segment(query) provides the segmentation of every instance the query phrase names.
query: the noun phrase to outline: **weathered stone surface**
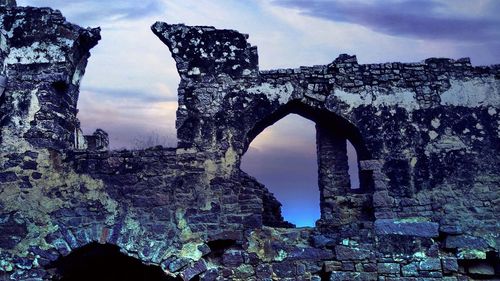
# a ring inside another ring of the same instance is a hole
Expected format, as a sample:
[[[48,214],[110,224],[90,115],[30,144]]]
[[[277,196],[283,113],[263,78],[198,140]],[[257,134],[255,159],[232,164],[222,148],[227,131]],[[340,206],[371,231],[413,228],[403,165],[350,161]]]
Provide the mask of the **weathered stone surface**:
[[[444,273],[446,273],[457,272],[458,270],[459,269],[457,260],[453,258],[446,258],[442,260],[442,266]]]
[[[400,272],[400,264],[396,263],[378,263],[377,265],[378,273],[381,274],[399,274]]]
[[[375,273],[361,272],[332,272],[332,273],[329,280],[332,281],[375,281],[379,279]]]
[[[188,267],[184,270],[182,271],[181,276],[182,277],[184,281],[188,281],[193,279],[196,276],[207,270],[207,268],[206,264],[204,260],[199,260],[201,261],[196,262],[192,265]]]
[[[462,234],[463,232],[460,226],[456,225],[454,226],[444,225],[440,225],[439,231],[445,233],[445,234],[449,234],[453,235]]]
[[[230,267],[237,267],[245,262],[244,261],[244,260],[242,251],[229,251],[225,253],[224,253],[222,262],[223,262],[224,265]]]
[[[410,263],[410,264],[402,266],[401,268],[401,272],[403,277],[416,277],[419,275],[418,270],[418,265],[415,263]]]
[[[12,249],[25,238],[28,233],[27,226],[24,218],[23,218],[17,213],[12,213],[8,214],[4,214],[0,215],[0,249]]]
[[[340,245],[335,247],[336,258],[339,260],[363,260],[369,258],[371,255],[371,251],[366,249],[362,249],[355,247],[351,247]]]
[[[437,258],[426,258],[418,263],[418,266],[419,270],[428,271],[440,271],[441,269],[441,260]]]
[[[487,243],[483,238],[466,235],[451,235],[446,237],[446,243],[445,243],[447,248],[458,248],[479,249],[484,249],[488,248],[488,244]]]
[[[386,234],[407,235],[411,236],[424,237],[438,237],[439,235],[438,228],[439,230],[439,224],[432,222],[421,221],[401,220],[383,219],[379,219],[375,221],[375,229],[376,233],[381,235]]]

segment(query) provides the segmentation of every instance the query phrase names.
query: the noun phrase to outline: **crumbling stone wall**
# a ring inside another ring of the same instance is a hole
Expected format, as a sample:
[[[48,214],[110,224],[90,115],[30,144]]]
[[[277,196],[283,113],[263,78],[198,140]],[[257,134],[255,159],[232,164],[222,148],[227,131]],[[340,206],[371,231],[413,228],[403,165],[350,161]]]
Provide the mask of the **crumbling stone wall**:
[[[125,253],[146,263],[161,266],[167,275],[185,280],[373,280],[465,280],[498,278],[499,203],[500,66],[473,67],[468,59],[431,59],[411,64],[393,63],[360,65],[354,56],[341,55],[328,65],[266,71],[259,70],[257,48],[247,42],[248,36],[231,30],[155,23],[151,30],[169,47],[181,77],[177,121],[179,144],[177,148],[153,148],[136,151],[107,151],[107,134],[100,129],[90,136],[82,136],[77,117],[78,87],[92,48],[100,38],[98,29],[83,29],[67,22],[59,12],[48,9],[17,7],[10,0],[0,4],[0,74],[7,78],[6,91],[0,98],[0,278],[8,280],[47,280],[58,275],[56,264],[74,250],[94,242],[117,245]],[[265,187],[240,170],[240,160],[252,140],[267,127],[291,112],[316,122],[321,217],[315,228],[294,228],[282,218],[279,203]],[[354,145],[359,157],[361,189],[351,189],[347,172],[346,139]]]
[[[229,155],[237,164],[253,138],[266,127],[289,113],[297,113],[316,122],[318,127],[318,156],[321,162],[326,157],[333,161],[345,154],[345,139],[351,140],[361,158],[361,170],[371,169],[371,177],[365,173],[363,185],[365,193],[374,190],[375,217],[381,219],[425,216],[432,220],[448,224],[470,223],[468,229],[490,228],[491,224],[474,223],[466,217],[487,213],[494,217],[496,210],[492,203],[497,196],[499,157],[498,153],[499,133],[498,119],[499,93],[499,67],[472,67],[468,59],[429,59],[421,63],[406,64],[396,63],[359,65],[354,56],[342,55],[329,65],[258,72],[255,57],[255,47],[240,42],[244,35],[233,35],[235,44],[228,37],[234,33],[207,27],[193,27],[156,23],[152,29],[170,48],[182,78],[179,88],[178,130],[181,144],[200,151],[215,151],[223,159]],[[345,211],[331,211],[342,206],[343,197],[348,191],[346,164],[336,161],[330,173],[324,171],[325,165],[320,165],[320,177],[332,175],[320,188],[324,196],[322,215],[336,217]],[[462,203],[465,207],[476,208],[477,212],[462,211],[457,210]],[[332,148],[343,151],[330,152],[334,138],[344,138]],[[326,191],[331,181],[339,191]],[[325,132],[334,135],[323,140]],[[471,194],[463,201],[464,193]]]

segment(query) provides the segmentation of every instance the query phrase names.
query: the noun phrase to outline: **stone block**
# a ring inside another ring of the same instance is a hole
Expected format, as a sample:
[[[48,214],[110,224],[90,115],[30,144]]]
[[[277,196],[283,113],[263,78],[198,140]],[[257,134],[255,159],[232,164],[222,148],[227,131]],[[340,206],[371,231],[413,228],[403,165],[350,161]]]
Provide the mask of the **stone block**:
[[[214,281],[216,280],[218,276],[218,272],[217,269],[210,269],[200,275],[200,281]]]
[[[459,250],[456,255],[456,257],[460,260],[470,260],[472,259],[477,260],[486,259],[487,255],[485,250],[471,249],[459,249]]]
[[[370,257],[371,251],[366,249],[361,249],[359,248],[340,245],[339,245],[335,247],[336,257],[339,260],[362,260],[367,259]]]
[[[334,271],[330,276],[330,281],[377,281],[378,277],[376,273],[374,272],[348,272]]]
[[[60,238],[53,240],[52,243],[52,244],[57,251],[62,255],[64,256],[68,255],[71,251],[72,250],[71,248],[64,239]]]
[[[401,267],[402,276],[407,277],[414,277],[418,276],[418,265],[415,263],[411,263]]]
[[[367,264],[363,264],[363,270],[367,272],[376,272],[377,270],[377,264],[375,263],[365,263]]]
[[[394,202],[394,198],[390,196],[388,191],[378,191],[373,194],[373,206],[376,207],[388,207],[392,206]]]
[[[268,264],[259,264],[256,269],[256,276],[261,280],[267,278],[271,278],[272,276],[272,269],[270,265]]]
[[[438,237],[439,235],[438,228],[439,230],[439,224],[434,222],[418,221],[403,220],[389,219],[377,219],[375,222],[375,230],[376,234],[381,235],[389,234],[402,235],[421,237]]]
[[[255,274],[254,268],[250,265],[246,264],[243,264],[234,269],[234,275],[235,279],[240,280],[249,280],[249,278]]]
[[[446,237],[445,244],[446,248],[451,248],[449,249],[456,248],[477,249],[484,249],[488,248],[488,246],[487,242],[483,239],[479,237],[477,237],[466,235],[451,235]]]
[[[344,271],[355,271],[355,266],[353,262],[345,261],[343,263],[342,261],[341,270]]]
[[[179,259],[171,260],[167,260],[163,262],[162,261],[161,267],[171,272],[176,272],[185,267],[189,264],[190,260],[185,258],[177,258]]]
[[[399,275],[400,271],[400,264],[396,263],[378,263],[377,265],[377,269],[379,274],[395,274]]]
[[[325,261],[324,264],[324,271],[326,272],[339,271],[342,267],[342,263],[339,261]]]
[[[202,244],[197,247],[198,249],[202,254],[202,256],[204,256],[210,253],[211,251],[210,247],[206,244]]]
[[[237,267],[243,263],[244,261],[244,259],[241,251],[235,250],[230,250],[223,254],[222,258],[222,262],[225,266],[230,267]]]
[[[457,259],[455,258],[446,258],[442,259],[442,266],[444,273],[448,273],[457,272],[458,270],[458,266]]]
[[[359,161],[360,170],[380,170],[383,166],[383,165],[382,161],[376,160],[363,160]]]
[[[207,270],[206,262],[202,259],[193,264],[182,271],[181,276],[184,281],[188,281],[193,279],[196,276]]]
[[[294,248],[288,251],[287,254],[287,259],[292,260],[326,260],[334,258],[333,251],[326,249],[318,249],[310,247],[294,247]]]
[[[0,173],[0,183],[4,183],[16,181],[18,179],[17,175],[13,172],[4,172]]]
[[[419,270],[428,271],[440,271],[441,269],[441,263],[440,259],[436,258],[427,258],[419,262],[418,266]]]
[[[326,236],[322,235],[314,235],[313,237],[312,235],[312,240],[313,246],[319,248],[330,247],[334,245],[335,241],[335,240]]]
[[[455,235],[462,234],[463,232],[461,228],[461,226],[457,225],[440,225],[439,231],[449,235]]]
[[[272,267],[274,274],[279,278],[290,278],[295,276],[296,274],[296,267],[294,263],[290,262],[278,262],[280,263],[273,264]]]

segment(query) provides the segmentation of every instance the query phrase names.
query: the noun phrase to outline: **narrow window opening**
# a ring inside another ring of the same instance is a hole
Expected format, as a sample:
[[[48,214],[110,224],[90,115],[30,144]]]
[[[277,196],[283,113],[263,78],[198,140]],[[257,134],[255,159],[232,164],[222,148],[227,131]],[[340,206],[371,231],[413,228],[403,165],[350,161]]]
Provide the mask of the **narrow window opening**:
[[[145,265],[140,260],[128,256],[120,252],[119,247],[109,244],[99,244],[95,242],[72,251],[68,256],[61,257],[48,267],[55,268],[56,274],[52,280],[64,281],[95,280],[104,280],[108,281],[117,280],[133,280],[142,281],[140,280],[162,281],[177,280],[177,279],[167,276],[159,266]]]
[[[318,185],[318,168],[317,164],[315,123],[298,115],[290,114],[262,132],[253,140],[247,152],[242,159],[242,169],[265,185],[274,195],[282,205],[282,214],[285,220],[299,227],[306,227],[313,226],[320,217],[320,197]]]
[[[349,167],[348,171],[350,179],[350,189],[356,191],[360,189],[360,178],[359,174],[358,157],[356,150],[353,145],[348,139],[347,142],[347,151],[348,163]]]

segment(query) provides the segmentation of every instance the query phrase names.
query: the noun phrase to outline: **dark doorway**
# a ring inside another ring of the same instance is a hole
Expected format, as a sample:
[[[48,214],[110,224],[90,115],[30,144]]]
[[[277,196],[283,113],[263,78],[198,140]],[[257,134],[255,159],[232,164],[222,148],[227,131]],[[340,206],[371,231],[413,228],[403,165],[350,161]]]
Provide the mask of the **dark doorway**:
[[[120,252],[119,247],[109,244],[100,244],[95,242],[74,250],[70,254],[55,261],[50,267],[56,269],[56,275],[52,280],[65,281],[87,281],[91,280],[96,281],[121,281],[126,280],[143,281],[162,281],[177,280],[177,279],[167,276],[160,267],[143,264],[140,260],[130,257]]]

